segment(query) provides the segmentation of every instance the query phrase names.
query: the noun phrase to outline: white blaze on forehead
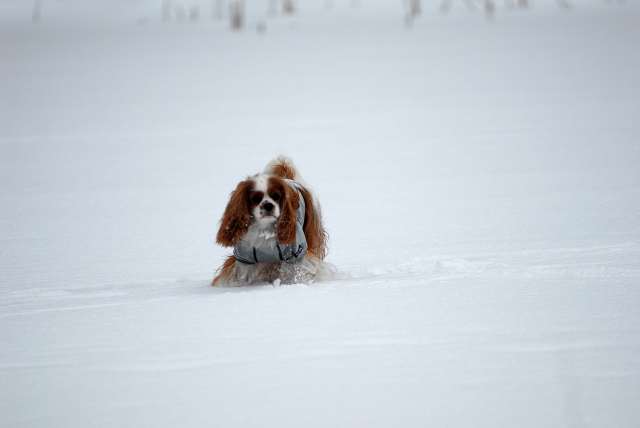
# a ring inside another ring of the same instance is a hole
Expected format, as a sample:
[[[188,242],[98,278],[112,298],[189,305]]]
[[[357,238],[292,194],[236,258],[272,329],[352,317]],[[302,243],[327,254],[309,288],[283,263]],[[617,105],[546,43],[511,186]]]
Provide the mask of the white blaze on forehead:
[[[254,191],[261,191],[266,194],[268,189],[268,180],[266,176],[262,174],[259,174],[254,177]]]
[[[261,202],[256,204],[256,205],[252,210],[252,215],[255,222],[253,226],[258,229],[269,228],[273,228],[276,221],[280,216],[280,205],[268,195],[269,185],[269,176],[265,174],[257,174],[251,178],[254,184],[252,190],[262,192],[264,195]],[[268,212],[264,209],[264,205],[268,202],[273,205],[272,211]]]

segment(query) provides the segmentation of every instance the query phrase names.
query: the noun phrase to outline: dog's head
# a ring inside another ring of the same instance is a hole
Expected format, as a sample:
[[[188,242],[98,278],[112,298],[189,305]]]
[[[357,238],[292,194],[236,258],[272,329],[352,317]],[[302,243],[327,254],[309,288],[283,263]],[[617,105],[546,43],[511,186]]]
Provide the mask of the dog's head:
[[[222,218],[216,241],[220,244],[228,247],[235,246],[238,242],[247,232],[250,226],[255,224],[261,229],[269,229],[275,227],[277,241],[282,244],[288,244],[294,241],[296,236],[296,215],[300,202],[298,192],[289,186],[282,178],[265,174],[258,174],[239,183],[236,189],[232,193]]]

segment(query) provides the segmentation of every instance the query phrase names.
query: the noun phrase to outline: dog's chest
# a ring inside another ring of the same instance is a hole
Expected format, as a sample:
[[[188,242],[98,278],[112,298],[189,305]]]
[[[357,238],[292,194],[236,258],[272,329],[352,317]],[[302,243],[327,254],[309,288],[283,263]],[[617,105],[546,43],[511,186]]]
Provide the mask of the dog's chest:
[[[259,247],[270,244],[275,247],[277,243],[276,233],[275,226],[270,226],[266,228],[260,227],[254,224],[250,226],[246,234],[242,239],[246,242],[250,244],[255,247]]]

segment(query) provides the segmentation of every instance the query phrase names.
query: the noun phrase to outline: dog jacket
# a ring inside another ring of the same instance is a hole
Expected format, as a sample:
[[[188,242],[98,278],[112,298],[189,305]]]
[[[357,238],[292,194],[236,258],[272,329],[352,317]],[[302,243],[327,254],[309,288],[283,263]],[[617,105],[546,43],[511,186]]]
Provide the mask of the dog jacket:
[[[254,246],[252,242],[246,242],[243,237],[235,247],[233,253],[236,260],[244,264],[265,263],[284,261],[290,264],[294,264],[300,260],[306,252],[307,248],[307,244],[303,229],[303,223],[305,215],[305,202],[300,192],[289,179],[284,181],[298,193],[300,201],[299,207],[297,211],[296,228],[296,238],[294,242],[286,245],[278,243],[276,239],[270,239],[264,240],[262,244],[258,246]]]

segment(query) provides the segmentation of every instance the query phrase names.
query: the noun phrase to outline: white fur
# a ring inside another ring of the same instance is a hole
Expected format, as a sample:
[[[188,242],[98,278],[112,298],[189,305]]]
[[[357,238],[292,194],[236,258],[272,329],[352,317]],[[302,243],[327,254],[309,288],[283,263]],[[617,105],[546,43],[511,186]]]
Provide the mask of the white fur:
[[[253,190],[263,192],[264,196],[261,202],[254,207],[251,213],[254,221],[251,226],[257,225],[258,229],[269,229],[273,228],[275,232],[275,225],[280,215],[280,205],[267,194],[268,188],[268,177],[264,174],[258,174],[251,178],[254,183]],[[265,203],[270,202],[274,207],[272,211],[268,212],[263,208]]]

